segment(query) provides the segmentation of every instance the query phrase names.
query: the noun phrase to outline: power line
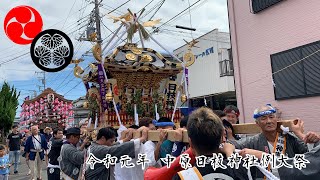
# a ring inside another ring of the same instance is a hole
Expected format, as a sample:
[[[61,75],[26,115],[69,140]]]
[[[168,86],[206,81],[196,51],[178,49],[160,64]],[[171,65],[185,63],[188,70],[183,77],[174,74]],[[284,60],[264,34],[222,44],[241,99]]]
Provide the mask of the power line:
[[[8,60],[1,63],[0,62],[0,66],[7,63],[15,60],[20,57],[22,57],[30,53],[28,52],[23,54]]]
[[[189,7],[189,11],[190,25],[191,29],[192,27],[192,22],[191,11]],[[194,39],[193,36],[192,31],[190,31],[192,39]],[[190,8],[190,0],[188,0],[188,4]]]
[[[74,0],[74,2],[70,10],[69,11],[69,12],[66,19],[65,20],[63,25],[62,28],[63,29],[66,22],[67,21],[70,14],[77,0]]]
[[[152,19],[158,11],[159,11],[163,4],[164,4],[165,0],[162,0],[161,4],[160,5],[156,11],[154,13],[149,19],[150,22]]]
[[[124,5],[131,1],[132,0],[127,0],[126,2],[117,7],[113,10],[108,13],[109,14],[115,11]]]
[[[82,81],[80,81],[80,82],[66,93],[62,96],[64,96],[70,92],[79,85],[80,85]]]
[[[194,7],[190,8],[192,10],[196,10],[196,9],[201,7],[202,6],[207,2],[209,1],[207,0],[202,1],[200,4],[199,4]],[[180,19],[180,18],[184,16],[189,12],[187,11],[186,11],[182,13],[177,17],[173,20],[172,21],[171,23],[173,23]],[[176,26],[170,25],[171,27],[175,27]]]
[[[318,49],[318,50],[312,53],[297,61],[277,71],[272,73],[271,75],[274,75],[279,73],[299,63],[316,54],[320,52],[320,49]],[[265,76],[259,79],[244,85],[245,86],[252,84],[268,77],[270,76],[268,75]]]
[[[177,17],[181,14],[188,10],[188,9],[192,7],[201,1],[202,0],[199,0],[197,1],[182,11],[170,19],[168,20],[164,23],[158,27],[156,28],[159,29],[163,26]]]

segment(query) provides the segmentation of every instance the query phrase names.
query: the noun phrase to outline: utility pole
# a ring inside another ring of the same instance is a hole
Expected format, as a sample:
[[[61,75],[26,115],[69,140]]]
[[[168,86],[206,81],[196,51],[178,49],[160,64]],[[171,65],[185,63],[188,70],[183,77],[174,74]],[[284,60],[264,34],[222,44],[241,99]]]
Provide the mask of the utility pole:
[[[93,41],[94,39],[93,33],[95,33],[97,39],[96,41],[101,47],[102,41],[101,31],[100,14],[99,7],[102,0],[94,0],[95,7],[93,11],[91,12],[90,16],[89,25],[86,30],[86,31],[83,32],[77,40],[80,41]],[[96,26],[94,29],[94,21]],[[85,38],[85,34],[86,32],[86,36]],[[101,2],[98,2],[99,1]]]
[[[100,46],[102,44],[101,29],[100,20],[99,9],[99,5],[102,1],[103,0],[100,0],[100,3],[98,2],[99,0],[95,0],[95,16],[96,28],[97,36],[97,40]]]
[[[47,89],[46,88],[46,75],[45,71],[41,71],[43,72],[34,72],[37,74],[43,74],[43,77],[37,78],[41,81],[42,85],[43,86],[39,86],[39,90],[40,92],[40,87],[43,87],[43,90]]]
[[[36,97],[37,95],[37,91],[35,90],[28,90],[30,93],[33,92],[33,96],[31,93],[31,98],[29,99],[32,99]]]

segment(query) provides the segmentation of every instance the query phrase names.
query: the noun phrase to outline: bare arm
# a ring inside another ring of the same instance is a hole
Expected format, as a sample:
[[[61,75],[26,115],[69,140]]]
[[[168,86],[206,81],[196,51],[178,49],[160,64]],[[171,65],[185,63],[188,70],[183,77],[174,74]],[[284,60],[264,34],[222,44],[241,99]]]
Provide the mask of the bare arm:
[[[162,142],[159,141],[156,145],[156,147],[154,153],[155,160],[158,161],[159,159],[160,153],[160,149]]]
[[[155,160],[158,161],[159,159],[160,153],[160,149],[161,145],[167,137],[167,132],[164,130],[160,130],[159,139],[160,139],[156,145],[156,147],[154,153]]]

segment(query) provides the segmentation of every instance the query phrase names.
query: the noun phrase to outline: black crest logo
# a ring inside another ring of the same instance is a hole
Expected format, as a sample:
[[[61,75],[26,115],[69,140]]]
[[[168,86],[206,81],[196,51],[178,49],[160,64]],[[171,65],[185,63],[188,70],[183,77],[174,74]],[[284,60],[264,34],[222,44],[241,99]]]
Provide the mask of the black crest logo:
[[[73,55],[73,45],[71,40],[66,34],[61,31],[54,29],[50,29],[43,31],[36,36],[32,42],[30,51],[31,57],[35,65],[42,70],[48,72],[57,72],[62,70],[67,67],[70,63],[72,59]]]

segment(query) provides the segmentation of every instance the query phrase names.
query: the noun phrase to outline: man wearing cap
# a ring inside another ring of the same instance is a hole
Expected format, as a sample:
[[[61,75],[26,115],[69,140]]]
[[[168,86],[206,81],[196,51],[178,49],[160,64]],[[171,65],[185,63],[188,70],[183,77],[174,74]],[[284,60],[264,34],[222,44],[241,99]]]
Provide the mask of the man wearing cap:
[[[250,138],[246,138],[245,140],[236,142],[233,141],[237,149],[243,149],[239,152],[241,156],[246,156],[246,154],[254,155],[260,159],[263,153],[271,154],[274,153],[279,157],[281,153],[290,158],[295,157],[295,154],[302,154],[307,152],[308,148],[306,144],[301,140],[296,137],[300,132],[303,125],[302,121],[298,119],[298,124],[291,124],[291,129],[295,134],[283,132],[277,132],[277,123],[278,119],[275,108],[270,105],[266,105],[259,108],[254,111],[254,116],[257,125],[261,128],[262,132]],[[263,174],[255,168],[252,168],[251,172],[253,179],[260,179],[264,178]],[[268,168],[276,177],[282,177],[279,174],[277,169],[272,169]]]
[[[78,179],[81,171],[81,166],[84,162],[84,151],[78,150],[76,146],[79,141],[81,133],[80,132],[80,128],[73,127],[68,129],[67,128],[66,137],[67,141],[62,145],[59,159],[60,161],[60,166],[62,173],[62,177],[67,180],[74,180]],[[88,141],[88,139],[85,140]]]

